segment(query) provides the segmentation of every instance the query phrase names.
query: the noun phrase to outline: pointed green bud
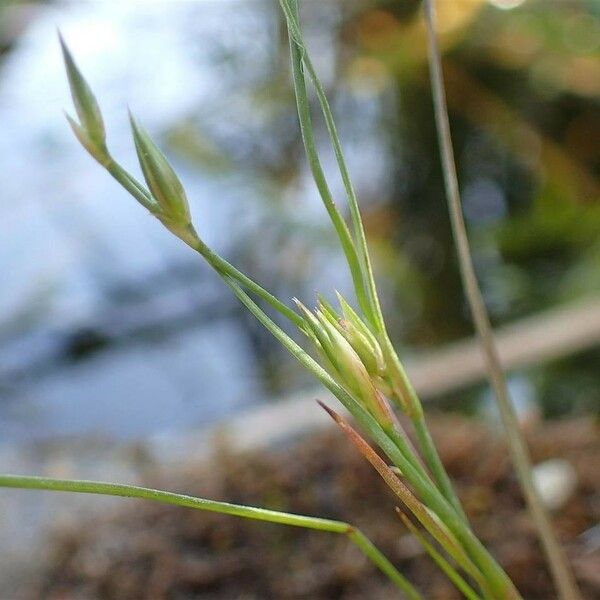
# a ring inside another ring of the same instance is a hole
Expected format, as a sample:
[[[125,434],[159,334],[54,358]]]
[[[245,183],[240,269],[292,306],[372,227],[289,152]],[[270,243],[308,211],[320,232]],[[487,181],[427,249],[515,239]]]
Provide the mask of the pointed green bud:
[[[325,315],[332,324],[336,325],[339,323],[340,317],[335,310],[331,304],[321,294],[317,294],[318,307],[321,312]]]
[[[159,204],[163,214],[161,218],[167,227],[178,226],[187,226],[190,222],[190,214],[186,195],[183,186],[166,158],[144,129],[137,122],[130,113],[130,120],[138,159],[146,182],[153,196]]]
[[[59,38],[73,102],[80,122],[79,130],[73,127],[72,119],[68,119],[79,140],[90,153],[96,158],[101,151],[106,152],[106,135],[102,115],[94,95],[77,67],[67,46],[59,31]],[[85,133],[84,138],[87,142],[82,141],[81,130]],[[95,148],[95,153],[91,151],[90,147]]]
[[[333,351],[333,347],[326,333],[321,326],[319,322],[310,310],[300,301],[296,298],[292,298],[305,320],[306,328],[301,330],[312,340],[322,361],[323,366],[337,381],[341,381],[341,377],[331,358]]]
[[[341,319],[339,322],[342,334],[351,345],[360,357],[368,371],[372,375],[378,375],[378,366],[377,359],[375,355],[375,348],[371,345],[369,341],[359,330],[354,324],[345,319]]]
[[[382,350],[376,338],[369,328],[352,308],[339,292],[335,291],[345,319],[340,322],[344,331],[344,334],[364,361],[369,371],[373,375],[384,375],[386,371],[385,361]]]
[[[392,417],[390,409],[381,393],[377,390],[365,366],[358,355],[342,333],[340,325],[333,316],[336,311],[328,311],[324,303],[320,302],[320,308],[313,313],[295,297],[294,300],[305,321],[306,329],[301,329],[314,343],[324,366],[337,381],[354,395],[378,420],[385,427],[392,427]]]
[[[317,340],[320,346],[327,356],[330,356],[333,352],[333,347],[327,334],[313,313],[297,298],[292,298],[304,318],[307,325],[310,330],[309,337],[312,337]]]
[[[333,350],[332,361],[343,378],[346,385],[360,397],[367,404],[372,404],[375,389],[365,366],[350,344],[344,337],[328,320],[320,311],[316,311],[316,315],[321,325],[328,335]]]

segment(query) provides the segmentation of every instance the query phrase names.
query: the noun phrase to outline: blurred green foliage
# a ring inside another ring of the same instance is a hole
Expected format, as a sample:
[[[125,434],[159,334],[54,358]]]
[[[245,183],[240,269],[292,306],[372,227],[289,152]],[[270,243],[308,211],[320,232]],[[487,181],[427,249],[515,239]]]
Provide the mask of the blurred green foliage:
[[[445,72],[459,176],[476,265],[493,322],[497,325],[600,289],[600,12],[598,2],[551,0],[507,1],[464,0],[438,3]],[[307,31],[334,107],[343,142],[347,145],[393,335],[414,347],[428,347],[473,333],[459,278],[445,206],[428,79],[424,29],[417,1],[303,3]],[[294,218],[297,193],[290,201],[289,189],[302,189],[303,162],[285,60],[286,40],[282,34],[273,38],[273,62],[246,79],[242,73],[244,101],[253,112],[236,133],[224,135],[202,121],[202,112],[169,134],[174,146],[205,170],[243,168],[251,185],[262,188],[264,202],[259,220],[239,244],[238,258],[274,288],[295,290],[299,282],[316,279],[331,252],[329,231]],[[548,384],[559,371],[571,385],[588,379],[568,375],[576,365],[594,379],[593,361],[583,359],[547,367],[537,380],[541,397],[548,397],[549,412],[563,412],[569,402],[557,402]],[[224,52],[220,56],[234,77],[244,70],[244,57]],[[280,355],[266,353],[267,371],[289,382],[285,364],[279,372]]]

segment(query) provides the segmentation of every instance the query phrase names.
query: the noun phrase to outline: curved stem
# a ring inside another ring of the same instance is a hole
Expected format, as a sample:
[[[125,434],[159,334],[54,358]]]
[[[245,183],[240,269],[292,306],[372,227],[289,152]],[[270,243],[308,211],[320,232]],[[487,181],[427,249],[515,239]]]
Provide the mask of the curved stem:
[[[341,146],[335,123],[327,97],[305,46],[299,21],[295,12],[291,7],[289,0],[279,0],[285,16],[290,37],[301,51],[302,59],[309,77],[315,88],[325,121],[340,173],[346,192],[351,215],[358,254],[367,284],[373,318],[372,324],[380,335],[388,337],[378,296],[358,202],[350,177]],[[402,368],[400,367],[406,386],[410,387],[406,406],[414,424],[421,450],[438,486],[446,497],[454,506],[459,514],[467,520],[463,510],[428,432],[420,405],[420,401],[412,389]]]
[[[84,493],[144,499],[184,507],[230,515],[250,519],[346,535],[386,576],[412,600],[422,600],[422,596],[360,530],[345,522],[282,512],[210,500],[176,493],[137,486],[85,480],[56,479],[31,476],[0,475],[0,487]]]
[[[494,390],[513,462],[533,520],[544,548],[554,580],[562,598],[572,600],[580,598],[577,586],[564,554],[556,538],[548,515],[533,481],[531,462],[527,448],[519,427],[517,415],[510,397],[495,343],[488,315],[477,280],[471,254],[463,216],[451,138],[439,49],[435,32],[433,0],[425,0],[424,5],[426,19],[431,82],[433,93],[434,109],[445,182],[448,206],[463,284],[484,354],[491,384]]]

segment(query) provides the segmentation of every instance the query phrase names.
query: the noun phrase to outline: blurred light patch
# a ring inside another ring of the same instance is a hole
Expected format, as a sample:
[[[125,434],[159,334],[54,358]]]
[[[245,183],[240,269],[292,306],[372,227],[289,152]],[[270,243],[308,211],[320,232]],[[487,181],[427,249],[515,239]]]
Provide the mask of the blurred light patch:
[[[353,60],[349,66],[347,74],[347,80],[352,91],[358,95],[365,96],[374,96],[378,95],[386,89],[391,82],[389,72],[385,65],[379,60],[370,57],[362,56]]]
[[[574,52],[580,54],[588,54],[597,51],[600,46],[600,22],[594,16],[587,14],[577,14],[565,21],[564,28],[564,41],[567,47]]]
[[[463,202],[465,215],[468,221],[473,224],[480,224],[492,222],[505,217],[507,212],[507,207],[503,191],[497,183],[490,179],[484,179],[482,178],[468,184],[465,188],[463,194]]]
[[[400,34],[400,23],[396,17],[390,12],[379,9],[368,11],[360,20],[357,29],[358,37],[361,45],[365,48],[372,51],[384,51],[390,48],[395,41],[397,41]]]
[[[513,9],[523,4],[526,0],[488,0],[489,3],[498,8],[504,10],[508,10]]]

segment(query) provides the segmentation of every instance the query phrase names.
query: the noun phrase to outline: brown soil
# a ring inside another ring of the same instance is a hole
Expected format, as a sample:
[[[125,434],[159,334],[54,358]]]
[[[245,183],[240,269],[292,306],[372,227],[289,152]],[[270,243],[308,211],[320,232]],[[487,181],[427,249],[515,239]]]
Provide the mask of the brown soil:
[[[130,500],[118,514],[59,533],[52,542],[53,552],[48,567],[26,596],[38,599],[108,599],[113,600],[164,599],[382,599],[399,597],[397,592],[345,537]],[[236,456],[220,450],[211,465],[167,477],[151,478],[148,484],[213,498],[350,521],[360,527],[430,599],[454,599],[460,596],[402,526],[394,513],[395,499],[375,473],[338,431],[327,431],[275,452]],[[549,600],[556,597],[502,443],[479,423],[455,417],[440,416],[430,419],[438,446],[478,535],[504,565],[525,598]],[[597,426],[584,419],[546,424],[527,434],[535,462],[559,456],[571,461],[579,476],[577,493],[553,519],[587,599],[600,597],[600,550],[589,548],[581,534],[599,522],[600,513],[600,438]]]

